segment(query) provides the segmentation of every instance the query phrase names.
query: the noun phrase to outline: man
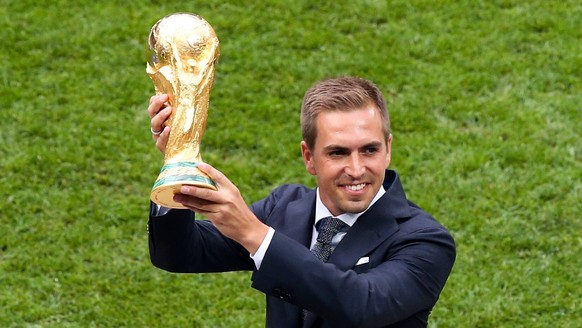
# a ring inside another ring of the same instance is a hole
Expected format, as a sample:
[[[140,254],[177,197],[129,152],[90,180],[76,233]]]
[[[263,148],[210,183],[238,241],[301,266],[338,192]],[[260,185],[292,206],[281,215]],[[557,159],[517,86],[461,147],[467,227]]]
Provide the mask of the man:
[[[455,244],[447,230],[417,206],[407,200],[398,175],[390,169],[392,137],[384,96],[373,83],[360,78],[343,77],[323,80],[307,91],[302,105],[301,120],[303,138],[301,149],[306,170],[316,177],[317,189],[312,189],[299,185],[282,185],[266,197],[248,207],[236,187],[220,172],[208,164],[200,163],[199,168],[209,174],[219,185],[218,191],[184,186],[174,198],[190,210],[168,210],[151,204],[149,228],[151,261],[155,266],[173,272],[218,272],[240,270],[252,270],[252,287],[266,294],[267,304],[266,327],[426,327],[429,314],[436,302],[449,275],[455,259]],[[163,106],[167,96],[153,96],[148,109],[156,145],[163,153],[170,128],[162,125],[172,110]],[[205,215],[209,220],[194,220],[194,212]],[[331,225],[337,228],[331,232],[325,228]]]

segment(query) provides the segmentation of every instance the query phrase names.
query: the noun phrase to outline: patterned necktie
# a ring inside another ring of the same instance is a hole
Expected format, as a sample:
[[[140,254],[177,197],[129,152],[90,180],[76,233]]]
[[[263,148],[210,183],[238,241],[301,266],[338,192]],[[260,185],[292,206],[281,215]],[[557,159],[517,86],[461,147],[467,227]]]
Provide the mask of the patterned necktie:
[[[337,240],[333,240],[334,236],[341,232],[345,232],[350,226],[335,217],[325,217],[317,222],[316,227],[318,234],[316,242],[311,250],[322,262],[326,262],[341,239],[342,238],[336,238]],[[303,308],[302,312],[304,321],[308,313],[309,312]]]
[[[316,230],[318,231],[317,241],[311,250],[322,262],[326,262],[333,251],[339,242],[340,241],[332,241],[333,237],[340,232],[346,231],[349,226],[345,223],[339,219],[332,217],[326,217],[320,220],[319,220],[316,226]]]

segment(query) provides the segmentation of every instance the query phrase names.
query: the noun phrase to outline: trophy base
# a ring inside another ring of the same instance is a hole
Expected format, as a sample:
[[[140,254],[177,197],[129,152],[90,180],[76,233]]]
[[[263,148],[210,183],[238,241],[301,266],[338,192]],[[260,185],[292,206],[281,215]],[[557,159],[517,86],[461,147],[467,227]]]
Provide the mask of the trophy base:
[[[179,209],[186,209],[183,205],[174,201],[173,196],[179,193],[182,186],[187,185],[217,190],[216,183],[207,175],[198,169],[196,162],[178,162],[164,165],[151,191],[150,199],[155,203],[166,208]]]

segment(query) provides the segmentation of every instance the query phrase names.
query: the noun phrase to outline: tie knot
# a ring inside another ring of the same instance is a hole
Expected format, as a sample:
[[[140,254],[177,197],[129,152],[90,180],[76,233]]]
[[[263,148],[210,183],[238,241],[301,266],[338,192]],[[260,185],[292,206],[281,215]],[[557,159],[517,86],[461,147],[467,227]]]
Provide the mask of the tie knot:
[[[326,217],[318,221],[316,228],[318,232],[318,236],[317,241],[324,244],[329,244],[334,236],[339,232],[346,228],[350,227],[338,218],[333,217],[329,216],[331,217]]]

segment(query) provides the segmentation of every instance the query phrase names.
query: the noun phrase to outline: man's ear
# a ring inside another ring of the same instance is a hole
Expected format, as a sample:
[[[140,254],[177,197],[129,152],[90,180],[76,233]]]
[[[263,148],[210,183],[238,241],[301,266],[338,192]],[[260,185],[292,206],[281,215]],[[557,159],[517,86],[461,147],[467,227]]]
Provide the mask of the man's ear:
[[[313,154],[307,145],[305,141],[301,141],[301,150],[303,159],[306,169],[311,175],[315,175],[317,173],[316,172],[313,159]]]
[[[393,137],[392,133],[391,135],[390,133],[386,141],[386,148],[387,146],[386,152],[387,150],[386,157],[386,168],[388,168],[391,162],[391,148]]]

